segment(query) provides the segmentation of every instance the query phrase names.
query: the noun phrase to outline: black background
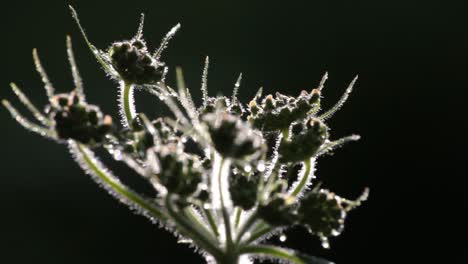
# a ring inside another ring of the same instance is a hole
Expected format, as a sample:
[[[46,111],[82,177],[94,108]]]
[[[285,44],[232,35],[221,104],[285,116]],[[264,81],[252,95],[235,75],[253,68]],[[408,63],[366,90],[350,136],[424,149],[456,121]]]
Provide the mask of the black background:
[[[326,70],[331,75],[325,90],[325,108],[334,104],[354,75],[359,74],[360,78],[348,103],[329,123],[335,138],[354,133],[362,135],[362,139],[319,161],[318,176],[325,186],[346,197],[355,198],[366,185],[371,188],[370,201],[349,216],[346,231],[332,242],[330,250],[321,249],[318,240],[301,229],[289,231],[286,245],[342,263],[467,263],[466,244],[467,232],[463,214],[466,209],[466,139],[467,133],[466,100],[468,85],[468,10],[466,1],[221,1],[71,1],[78,11],[90,38],[98,47],[105,48],[113,41],[129,38],[135,33],[140,13],[147,13],[145,36],[154,48],[166,32],[179,21],[183,27],[163,57],[170,66],[183,65],[188,85],[197,99],[204,56],[209,55],[212,60],[208,87],[212,95],[221,92],[229,95],[239,72],[245,75],[239,96],[245,101],[252,97],[260,85],[268,92],[278,91],[295,95],[301,90],[314,88]],[[0,110],[1,129],[0,186],[0,263],[201,263],[201,259],[185,245],[177,244],[175,238],[140,216],[136,216],[95,185],[73,162],[64,146],[46,140],[19,127],[4,110]],[[19,104],[7,87],[10,81],[16,81],[37,105],[44,105],[46,101],[40,80],[34,71],[30,50],[37,47],[52,80],[61,92],[69,91],[72,87],[65,51],[65,34],[71,34],[89,100],[117,119],[115,83],[107,79],[85,46],[69,14],[66,1],[2,1],[1,29],[0,96]],[[140,92],[137,96],[138,108],[155,117],[163,112],[164,106]],[[115,164],[117,173],[130,175],[122,165]],[[137,178],[127,177],[132,185],[143,185]]]

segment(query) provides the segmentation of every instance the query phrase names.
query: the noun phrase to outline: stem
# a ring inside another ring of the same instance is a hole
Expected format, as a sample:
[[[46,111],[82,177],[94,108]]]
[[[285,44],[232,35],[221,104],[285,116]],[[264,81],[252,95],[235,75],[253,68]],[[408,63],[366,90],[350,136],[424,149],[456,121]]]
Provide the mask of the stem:
[[[190,222],[194,228],[199,230],[204,236],[210,239],[213,243],[217,244],[217,241],[215,237],[206,226],[201,219],[199,215],[195,213],[195,209],[191,207],[185,207],[181,212]]]
[[[114,176],[110,172],[106,171],[93,155],[91,151],[84,145],[77,143],[73,143],[72,150],[76,150],[82,159],[77,156],[77,160],[83,168],[97,178],[96,180],[104,185],[105,188],[116,194],[115,197],[132,207],[136,207],[140,209],[150,216],[161,220],[167,218],[166,214],[156,205],[142,197],[123,184]]]
[[[299,195],[304,189],[307,185],[308,181],[309,182],[312,175],[311,170],[312,172],[312,164],[313,162],[312,157],[311,159],[304,161],[305,170],[303,175],[301,179],[297,185],[291,193],[291,196],[295,197]]]
[[[186,214],[182,214],[176,211],[173,206],[172,194],[166,195],[165,204],[167,208],[169,215],[174,221],[181,231],[190,238],[198,245],[208,252],[210,254],[217,259],[224,255],[222,253],[216,246],[216,242],[212,241],[204,235],[200,230],[196,229],[193,224],[183,217]]]
[[[232,238],[231,223],[224,198],[223,184],[228,184],[222,180],[226,180],[228,179],[223,179],[224,170],[224,166],[229,166],[229,162],[227,159],[221,158],[221,163],[220,168],[218,174],[218,189],[220,198],[222,215],[225,227],[226,237],[226,243],[228,251],[231,248],[232,244]]]
[[[120,111],[122,118],[122,122],[125,127],[131,128],[133,119],[135,118],[134,100],[133,93],[134,87],[132,84],[123,81],[121,85],[120,109]]]
[[[219,237],[219,233],[218,228],[216,224],[212,214],[211,215],[211,211],[207,210],[208,209],[203,208],[203,211],[210,226],[213,232],[216,237]]]
[[[241,213],[242,215],[242,209],[239,207],[237,207],[235,217],[234,227],[237,229],[240,223]]]
[[[258,219],[258,215],[256,211],[255,211],[246,221],[241,227],[241,228],[238,233],[236,239],[236,244],[238,244],[240,243],[243,236],[255,223]]]
[[[265,224],[260,224],[259,227],[254,230],[254,233],[242,244],[248,245],[256,240],[274,230],[274,228]]]

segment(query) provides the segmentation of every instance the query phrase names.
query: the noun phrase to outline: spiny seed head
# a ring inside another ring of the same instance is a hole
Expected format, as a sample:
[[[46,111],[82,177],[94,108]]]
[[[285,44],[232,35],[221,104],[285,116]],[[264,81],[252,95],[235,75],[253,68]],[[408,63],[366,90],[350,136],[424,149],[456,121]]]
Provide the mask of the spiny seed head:
[[[229,178],[230,182],[229,190],[230,192],[232,201],[235,206],[238,206],[245,210],[249,210],[256,204],[257,200],[258,185],[259,181],[258,175],[255,177],[249,177],[240,173],[234,174]]]
[[[258,212],[260,216],[264,221],[273,226],[286,226],[294,224],[297,220],[296,209],[293,198],[287,195],[282,194],[278,194],[273,196],[269,201],[263,204],[259,205]]]
[[[164,70],[164,64],[155,59],[148,51],[144,40],[140,39],[135,39],[129,41],[117,42],[112,45],[108,52],[113,66],[125,82],[141,85],[158,83],[163,78]]]
[[[214,147],[222,156],[237,159],[239,159],[256,154],[260,154],[264,149],[263,140],[260,134],[251,128],[249,124],[239,119],[239,117],[226,113],[222,113],[218,114],[206,114],[203,119],[208,128]]]
[[[339,235],[343,229],[346,216],[346,212],[341,203],[341,198],[329,191],[324,189],[319,190],[315,188],[314,190],[301,199],[300,205],[298,210],[299,222],[309,228],[312,233],[321,235],[327,237]]]
[[[292,134],[290,138],[283,141],[280,146],[278,150],[280,157],[283,162],[297,162],[304,161],[314,156],[322,145],[324,144],[328,137],[328,133],[327,128],[323,122],[318,119],[312,119],[304,125],[300,124],[293,125]]]
[[[81,102],[74,92],[68,94],[60,94],[53,97],[51,101],[51,105],[48,107],[50,117],[54,122],[54,127],[59,138],[64,140],[73,139],[85,144],[92,146],[98,145],[104,142],[106,135],[112,131],[113,127],[111,116],[104,116],[98,106],[90,105]]]
[[[310,94],[303,90],[298,97],[292,97],[284,95],[280,93],[276,93],[274,98],[272,95],[268,95],[263,99],[261,107],[261,113],[257,107],[249,107],[250,115],[248,119],[251,121],[254,127],[266,132],[283,131],[289,129],[290,125],[295,122],[300,122],[309,117],[309,113],[317,106],[317,93],[312,93]]]
[[[194,156],[183,153],[179,146],[172,144],[160,146],[154,149],[159,161],[160,173],[156,176],[160,183],[167,188],[167,191],[171,193],[177,194],[182,197],[187,197],[193,194],[197,189],[199,184],[202,180],[202,176],[201,165],[198,159]]]

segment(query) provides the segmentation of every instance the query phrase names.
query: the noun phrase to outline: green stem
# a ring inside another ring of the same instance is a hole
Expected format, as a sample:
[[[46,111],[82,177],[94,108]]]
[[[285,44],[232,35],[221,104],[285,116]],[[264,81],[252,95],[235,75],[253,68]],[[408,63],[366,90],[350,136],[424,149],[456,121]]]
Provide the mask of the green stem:
[[[265,235],[274,230],[274,228],[265,224],[261,224],[258,228],[256,228],[252,234],[243,244],[248,245]]]
[[[237,234],[236,240],[236,244],[238,244],[241,242],[242,238],[247,231],[253,226],[258,219],[258,213],[255,211],[246,221],[241,227],[238,233]]]
[[[218,186],[220,198],[222,215],[225,227],[227,247],[227,251],[228,250],[232,247],[233,240],[232,242],[232,237],[231,224],[228,212],[225,203],[224,199],[223,188],[222,187],[224,183],[223,178],[223,169],[225,165],[229,162],[227,160],[221,157],[220,164],[220,166],[218,174]]]
[[[124,202],[132,206],[136,206],[140,208],[150,215],[150,216],[160,220],[164,219],[167,217],[163,211],[156,205],[147,200],[136,193],[120,182],[117,178],[101,168],[102,167],[95,163],[95,159],[90,153],[91,151],[85,146],[79,143],[75,143],[77,147],[78,152],[83,156],[83,160],[86,165],[99,180],[107,187],[111,190],[118,194],[120,199],[125,198]]]
[[[216,237],[219,237],[219,233],[218,228],[216,224],[212,214],[210,210],[204,209],[203,210],[203,211],[210,226],[213,232]]]
[[[195,209],[191,207],[186,207],[182,212],[183,215],[191,222],[194,227],[195,228],[199,230],[205,237],[209,238],[212,242],[212,243],[217,244],[217,241],[215,237],[205,225],[200,218],[199,215],[195,214]]]
[[[310,176],[311,178],[312,163],[312,159],[310,159],[305,161],[304,162],[305,170],[301,180],[300,181],[293,191],[292,190],[291,196],[295,197],[303,191],[309,181]]]
[[[240,223],[241,213],[242,215],[242,209],[239,207],[237,207],[235,216],[235,220],[234,227],[237,229]]]
[[[123,82],[122,86],[121,97],[121,108],[123,120],[127,127],[131,128],[135,113],[134,114],[133,103],[134,99],[133,98],[133,89],[134,89],[133,85],[127,82]]]
[[[191,222],[187,221],[188,220],[181,216],[185,214],[181,214],[175,210],[173,206],[173,202],[171,199],[171,194],[166,195],[165,204],[167,208],[169,215],[174,221],[179,228],[179,230],[183,232],[187,236],[192,239],[195,243],[201,247],[214,257],[217,259],[223,256],[223,253],[219,250],[214,242],[210,241],[210,239],[203,235],[203,233],[196,229]]]

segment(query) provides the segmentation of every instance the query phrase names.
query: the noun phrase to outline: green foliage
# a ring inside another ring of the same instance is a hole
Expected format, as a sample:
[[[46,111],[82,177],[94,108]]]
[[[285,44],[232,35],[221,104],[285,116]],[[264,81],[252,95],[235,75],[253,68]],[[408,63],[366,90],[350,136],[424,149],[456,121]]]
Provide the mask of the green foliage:
[[[169,68],[160,60],[163,51],[180,26],[176,25],[166,36],[157,50],[151,54],[143,37],[143,16],[136,36],[127,41],[114,42],[106,53],[94,46],[87,38],[75,11],[71,8],[73,17],[77,23],[90,50],[106,73],[112,78],[119,81],[120,105],[122,127],[113,124],[110,117],[102,113],[98,107],[87,102],[71,45],[71,40],[67,37],[67,52],[74,80],[74,90],[67,94],[57,94],[42,65],[35,50],[33,54],[36,67],[43,81],[49,103],[44,113],[40,112],[15,84],[10,85],[14,92],[39,123],[30,122],[6,100],[1,101],[15,120],[28,130],[67,145],[73,157],[83,170],[112,195],[136,211],[174,232],[179,237],[185,238],[199,248],[209,262],[228,264],[237,263],[250,263],[255,258],[269,257],[295,263],[331,263],[322,259],[306,256],[295,251],[261,244],[269,236],[294,225],[302,225],[328,245],[328,237],[339,235],[343,230],[347,213],[367,198],[367,191],[355,201],[342,198],[316,184],[313,190],[308,190],[314,178],[314,166],[317,158],[358,137],[354,135],[331,141],[329,129],[325,123],[346,101],[356,79],[352,82],[339,102],[331,109],[320,114],[321,94],[327,75],[322,80],[317,88],[294,97],[278,93],[263,97],[261,88],[248,105],[243,104],[237,97],[242,75],[237,79],[232,97],[211,97],[208,93],[208,57],[206,62],[202,79],[203,105],[197,107],[185,85],[181,69],[177,69],[177,91],[165,80]],[[94,154],[93,148],[105,148],[116,160],[124,163],[150,182],[157,192],[157,196],[146,198],[124,185]],[[133,95],[134,88],[139,88],[155,96],[171,110],[172,115],[151,120],[143,113],[136,113]],[[288,184],[286,175],[298,174],[295,182]]]

